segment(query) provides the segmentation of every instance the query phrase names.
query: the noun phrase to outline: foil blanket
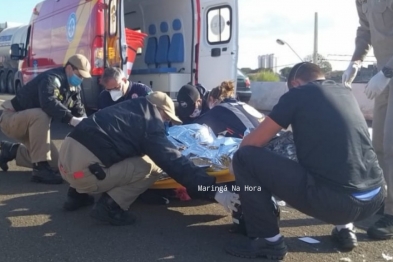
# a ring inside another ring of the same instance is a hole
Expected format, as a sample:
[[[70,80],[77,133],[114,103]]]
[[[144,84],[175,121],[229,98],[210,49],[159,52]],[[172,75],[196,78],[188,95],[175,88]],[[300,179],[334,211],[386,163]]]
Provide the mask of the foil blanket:
[[[237,138],[225,137],[221,136],[217,137],[207,125],[190,124],[188,125],[183,125],[170,127],[168,130],[168,138],[172,143],[181,153],[192,161],[198,166],[209,167],[213,170],[223,170],[229,168],[233,155],[238,148],[242,140]],[[286,157],[292,160],[297,161],[295,145],[294,144],[292,132],[281,132],[266,145],[266,148],[270,150]],[[163,180],[171,178],[167,174],[163,173],[158,180]],[[244,135],[247,135],[253,130],[247,129]]]

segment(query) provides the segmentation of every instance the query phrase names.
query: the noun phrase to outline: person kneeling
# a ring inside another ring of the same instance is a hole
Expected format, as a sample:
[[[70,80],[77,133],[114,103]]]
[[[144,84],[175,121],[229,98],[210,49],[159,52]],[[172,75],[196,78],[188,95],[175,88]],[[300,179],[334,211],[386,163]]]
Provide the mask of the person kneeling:
[[[281,259],[287,254],[287,248],[279,230],[277,218],[272,211],[274,207],[271,201],[272,194],[287,202],[290,206],[308,215],[337,226],[332,230],[332,237],[341,249],[351,250],[358,245],[352,222],[365,219],[376,213],[383,202],[386,193],[384,183],[383,173],[380,167],[368,133],[368,127],[352,91],[340,85],[327,83],[321,70],[317,65],[307,62],[298,64],[291,70],[288,79],[288,92],[282,96],[272,111],[256,129],[244,138],[233,158],[233,169],[237,185],[240,187],[240,199],[249,238],[238,242],[229,243],[225,250],[232,255],[244,257],[264,257]],[[283,128],[285,129],[292,126],[298,161],[292,161],[262,147]]]
[[[91,215],[95,219],[115,225],[128,225],[133,224],[135,219],[130,213],[126,212],[137,197],[157,181],[162,170],[187,189],[187,193],[194,198],[214,199],[226,208],[229,213],[232,209],[236,211],[235,204],[239,204],[238,195],[227,191],[217,191],[216,178],[207,174],[203,169],[196,166],[179,152],[176,148],[168,139],[165,133],[164,121],[171,121],[177,124],[182,123],[175,114],[174,104],[170,97],[162,92],[153,92],[147,96],[130,100],[102,109],[83,121],[67,136],[62,144],[59,155],[59,169],[62,176],[70,185],[66,205],[74,210],[92,204],[92,198],[87,194],[95,194],[104,193],[93,208]],[[207,190],[199,190],[200,186]]]

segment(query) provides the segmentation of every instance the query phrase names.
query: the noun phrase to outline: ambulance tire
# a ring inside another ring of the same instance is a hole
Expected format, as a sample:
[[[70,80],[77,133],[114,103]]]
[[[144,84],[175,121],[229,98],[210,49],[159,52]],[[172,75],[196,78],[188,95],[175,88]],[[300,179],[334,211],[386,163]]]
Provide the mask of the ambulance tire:
[[[6,83],[5,85],[6,78],[5,80],[6,76],[6,75],[4,71],[0,71],[0,93],[4,94],[7,92]]]
[[[22,87],[20,80],[19,82],[18,80],[15,84],[15,95]]]
[[[14,76],[13,71],[9,71],[7,75],[7,93],[11,94],[15,94],[14,81]]]

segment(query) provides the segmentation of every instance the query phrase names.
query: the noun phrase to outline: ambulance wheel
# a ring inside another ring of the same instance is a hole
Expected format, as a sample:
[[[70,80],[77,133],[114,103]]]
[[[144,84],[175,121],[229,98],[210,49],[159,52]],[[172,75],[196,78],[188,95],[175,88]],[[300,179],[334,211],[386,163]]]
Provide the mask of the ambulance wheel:
[[[13,73],[14,72],[10,71],[7,76],[7,92],[10,94],[15,94],[14,84],[14,80]]]
[[[7,91],[6,85],[5,82],[6,81],[5,76],[5,74],[2,70],[0,73],[0,93],[6,93]]]
[[[17,93],[21,88],[22,87],[20,81],[17,81],[15,87],[15,93]]]

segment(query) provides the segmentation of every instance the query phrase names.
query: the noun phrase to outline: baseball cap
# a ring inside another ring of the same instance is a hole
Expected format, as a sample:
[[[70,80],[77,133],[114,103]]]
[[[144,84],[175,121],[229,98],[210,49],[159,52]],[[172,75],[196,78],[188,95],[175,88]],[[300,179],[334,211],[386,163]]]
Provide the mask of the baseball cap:
[[[80,74],[83,78],[91,78],[91,73],[90,75],[91,67],[90,63],[86,57],[80,54],[77,54],[72,56],[68,59],[68,63],[72,64],[78,70]]]
[[[182,121],[176,116],[174,103],[172,100],[166,93],[158,91],[155,91],[146,96],[147,101],[154,105],[158,108],[164,111],[174,124],[182,124]]]
[[[177,96],[178,108],[178,114],[184,117],[188,117],[194,112],[195,108],[195,104],[198,99],[200,99],[200,94],[198,90],[195,86],[188,84],[187,84],[180,89]]]

